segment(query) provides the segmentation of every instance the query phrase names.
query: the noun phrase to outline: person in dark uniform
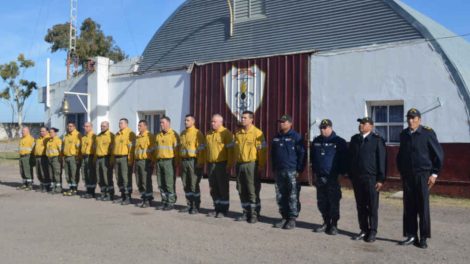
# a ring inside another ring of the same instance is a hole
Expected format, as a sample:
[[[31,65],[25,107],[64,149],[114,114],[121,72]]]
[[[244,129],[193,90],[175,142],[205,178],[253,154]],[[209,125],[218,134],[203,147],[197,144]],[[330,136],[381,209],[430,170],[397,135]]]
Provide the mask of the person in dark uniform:
[[[291,229],[295,228],[296,220],[299,214],[300,208],[299,194],[300,192],[300,183],[297,182],[297,177],[304,170],[305,164],[305,150],[303,137],[292,128],[292,118],[288,115],[284,115],[278,120],[279,126],[279,132],[277,136],[273,138],[271,148],[272,169],[275,175],[276,186],[275,184],[277,202],[282,220],[274,225],[276,228]]]
[[[321,134],[315,138],[311,144],[310,152],[312,167],[315,177],[315,183],[317,191],[317,205],[322,215],[323,223],[320,227],[315,228],[313,232],[325,232],[331,235],[336,235],[338,232],[337,227],[337,223],[340,217],[340,211],[341,187],[339,183],[339,176],[347,173],[347,144],[345,140],[337,135],[333,130],[331,120],[325,119],[320,122],[319,127]]]
[[[407,112],[407,119],[408,127],[401,132],[400,137],[400,146],[397,158],[397,164],[403,184],[403,189],[404,193],[403,200],[404,205],[403,228],[403,234],[407,238],[400,242],[401,245],[409,245],[413,244],[421,248],[427,248],[427,238],[431,237],[429,201],[429,191],[433,186],[442,167],[443,161],[443,151],[438,141],[435,133],[431,128],[421,125],[421,114],[417,109],[413,108]],[[420,240],[417,235],[418,228],[418,216],[419,222]]]
[[[352,181],[358,214],[358,218],[361,232],[352,238],[354,240],[360,240],[364,239],[367,242],[374,242],[376,238],[378,220],[379,192],[386,178],[386,152],[384,139],[373,131],[373,120],[367,117],[356,120],[360,123],[359,128],[360,133],[352,136],[349,147],[349,158],[350,162],[349,175]]]

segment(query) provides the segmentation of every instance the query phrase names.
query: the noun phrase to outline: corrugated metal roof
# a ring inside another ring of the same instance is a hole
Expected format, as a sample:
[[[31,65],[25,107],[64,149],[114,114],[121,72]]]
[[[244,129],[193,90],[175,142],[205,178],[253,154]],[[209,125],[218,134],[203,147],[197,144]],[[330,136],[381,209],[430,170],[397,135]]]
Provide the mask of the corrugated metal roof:
[[[422,35],[383,0],[272,0],[266,1],[264,6],[266,15],[255,16],[251,19],[236,20],[233,37],[229,37],[229,11],[225,0],[187,0],[167,21],[157,32],[149,43],[143,54],[143,58],[140,68],[141,72],[184,67],[194,62],[202,63],[215,62],[301,52],[306,51],[337,49],[410,40],[422,38]],[[235,0],[239,4],[245,0]],[[246,12],[246,6],[241,12]]]

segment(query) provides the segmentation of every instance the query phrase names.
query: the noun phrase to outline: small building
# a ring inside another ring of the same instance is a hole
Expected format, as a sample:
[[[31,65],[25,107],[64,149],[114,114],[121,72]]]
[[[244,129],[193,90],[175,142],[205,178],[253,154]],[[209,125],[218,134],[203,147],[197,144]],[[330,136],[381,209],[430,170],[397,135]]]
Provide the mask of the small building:
[[[470,55],[470,44],[434,21],[397,0],[360,0],[338,1],[308,0],[232,0],[228,1],[186,0],[157,31],[148,44],[141,57],[116,63],[101,57],[95,58],[95,70],[68,81],[59,82],[50,87],[50,107],[46,107],[46,122],[61,127],[66,119],[83,122],[87,115],[84,109],[90,99],[89,116],[95,127],[103,120],[110,121],[112,130],[116,131],[119,118],[126,116],[135,130],[139,119],[148,120],[154,133],[159,130],[158,119],[163,115],[171,116],[174,129],[182,131],[185,113],[195,113],[199,127],[204,131],[208,131],[210,118],[213,113],[221,113],[225,118],[226,126],[235,130],[241,111],[250,110],[256,112],[256,125],[262,129],[269,140],[276,134],[278,117],[286,112],[293,116],[295,129],[305,136],[306,143],[318,134],[318,122],[324,118],[332,119],[336,132],[348,140],[357,130],[357,117],[371,116],[376,124],[376,129],[387,141],[389,156],[388,175],[392,183],[399,184],[399,177],[395,164],[399,133],[405,126],[405,111],[413,106],[423,111],[423,122],[436,131],[446,153],[445,167],[435,191],[440,193],[469,196],[470,174]],[[81,103],[76,96],[67,95],[71,111],[66,117],[60,111],[65,91],[84,92],[90,95]],[[312,183],[312,175],[307,169],[300,179]],[[267,169],[263,179],[271,179],[271,171]]]

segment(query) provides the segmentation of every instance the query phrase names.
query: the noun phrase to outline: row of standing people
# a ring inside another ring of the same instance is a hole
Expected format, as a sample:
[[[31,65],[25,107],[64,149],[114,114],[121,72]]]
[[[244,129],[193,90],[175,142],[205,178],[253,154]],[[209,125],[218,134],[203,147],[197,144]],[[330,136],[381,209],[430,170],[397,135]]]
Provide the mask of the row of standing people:
[[[153,136],[148,130],[146,120],[140,120],[138,126],[138,136],[128,126],[128,119],[122,118],[119,122],[119,130],[116,134],[110,133],[108,121],[101,122],[101,132],[94,135],[92,123],[85,123],[83,137],[77,130],[74,123],[67,124],[67,132],[62,139],[57,135],[58,129],[41,127],[39,138],[35,139],[30,135],[28,128],[24,128],[20,146],[20,166],[23,184],[19,189],[32,190],[32,167],[36,165],[36,172],[42,192],[61,193],[65,196],[76,195],[81,173],[85,182],[86,192],[82,198],[94,198],[104,201],[114,201],[126,205],[131,203],[132,185],[132,175],[135,171],[138,190],[141,194],[142,202],[141,207],[148,207],[153,199],[152,174],[155,169],[162,202],[157,208],[165,211],[173,209],[177,199],[175,189],[175,170],[180,167],[187,205],[183,210],[193,214],[198,213],[200,205],[200,190],[199,185],[202,175],[203,166],[207,164],[210,188],[215,210],[211,215],[220,218],[226,216],[229,209],[229,177],[232,170],[237,172],[237,185],[244,214],[239,219],[254,223],[258,220],[260,209],[260,201],[259,196],[261,184],[258,176],[266,161],[266,144],[263,133],[253,125],[254,116],[252,112],[245,112],[241,122],[243,127],[234,134],[223,126],[223,117],[217,114],[212,117],[210,130],[205,136],[194,126],[195,120],[194,116],[188,114],[185,119],[185,129],[179,136],[171,127],[170,117],[162,117],[160,121],[161,132]],[[117,185],[121,194],[121,199],[115,200],[113,169],[116,173]],[[69,189],[65,191],[62,188],[62,169],[65,173]],[[94,194],[98,184],[100,188],[100,195]]]
[[[315,138],[311,146],[311,158],[317,190],[317,204],[323,218],[324,223],[313,231],[318,232],[325,232],[333,236],[338,232],[337,223],[340,217],[340,210],[341,188],[339,182],[340,176],[348,176],[352,183],[356,204],[360,232],[351,239],[356,240],[362,240],[373,243],[376,239],[378,223],[379,193],[386,179],[387,161],[385,142],[383,138],[374,132],[374,121],[368,117],[357,119],[359,123],[359,133],[351,137],[349,145],[333,131],[331,119],[322,120],[319,127],[321,135]],[[412,108],[407,112],[406,118],[408,126],[400,133],[400,145],[396,160],[397,167],[401,177],[404,195],[403,200],[404,209],[403,216],[403,235],[406,239],[398,243],[401,245],[414,245],[421,248],[427,248],[427,239],[431,237],[431,232],[429,202],[429,191],[434,185],[443,165],[443,151],[435,133],[431,128],[421,125],[421,114],[419,110]]]
[[[20,166],[24,184],[21,188],[30,189],[32,185],[32,169],[27,165],[33,159],[42,191],[61,192],[61,158],[70,188],[63,195],[76,195],[79,178],[79,167],[81,167],[87,191],[83,198],[94,198],[97,182],[101,190],[98,200],[114,200],[114,185],[112,172],[115,167],[122,205],[130,204],[132,191],[132,173],[135,169],[137,184],[142,200],[141,207],[148,207],[153,199],[152,176],[155,167],[162,201],[157,209],[172,210],[176,201],[175,182],[175,168],[180,167],[187,205],[182,211],[197,214],[201,202],[199,185],[204,164],[206,163],[214,209],[209,215],[219,218],[225,217],[229,209],[229,175],[235,170],[243,214],[236,220],[257,223],[261,209],[260,192],[261,186],[260,177],[267,158],[265,137],[262,132],[253,125],[254,114],[246,110],[241,117],[241,128],[233,134],[223,126],[223,116],[214,114],[211,121],[211,129],[205,136],[194,126],[195,116],[187,115],[185,119],[185,130],[179,135],[170,128],[170,118],[164,117],[160,120],[161,132],[156,135],[149,134],[145,120],[139,122],[139,134],[135,135],[128,127],[128,120],[123,118],[119,122],[120,130],[115,135],[109,131],[109,122],[102,122],[100,134],[94,135],[91,123],[86,123],[84,129],[86,134],[82,137],[71,122],[67,127],[68,131],[63,141],[57,137],[57,129],[41,129],[41,136],[35,141],[26,130],[20,143]],[[310,153],[317,191],[317,204],[323,218],[324,223],[313,231],[336,235],[339,217],[339,202],[341,198],[340,175],[348,175],[352,181],[356,201],[360,231],[353,239],[373,242],[377,233],[379,192],[386,178],[386,155],[384,139],[373,132],[373,120],[367,117],[358,119],[360,133],[352,137],[349,145],[333,131],[331,121],[327,119],[320,122],[320,135],[313,140]],[[427,248],[426,239],[430,237],[429,192],[442,165],[442,150],[433,131],[420,125],[421,116],[418,110],[412,109],[407,113],[408,127],[400,135],[401,144],[397,160],[404,187],[404,234],[407,238],[402,244],[414,244]],[[305,167],[305,150],[303,138],[292,129],[292,118],[285,114],[279,120],[279,133],[272,139],[270,156],[276,183],[276,196],[282,220],[273,226],[292,230],[300,210],[300,185],[296,179]],[[419,217],[420,240],[417,234]]]

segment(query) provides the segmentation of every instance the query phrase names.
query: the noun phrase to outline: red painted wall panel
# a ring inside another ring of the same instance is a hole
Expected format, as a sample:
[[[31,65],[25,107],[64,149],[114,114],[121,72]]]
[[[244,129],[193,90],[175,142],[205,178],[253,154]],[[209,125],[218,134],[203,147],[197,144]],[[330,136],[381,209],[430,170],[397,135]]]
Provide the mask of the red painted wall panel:
[[[238,122],[236,117],[232,112],[227,104],[225,99],[224,76],[231,71],[232,67],[241,68],[249,68],[255,65],[266,74],[262,103],[255,113],[255,125],[264,132],[269,146],[272,139],[277,134],[277,119],[284,114],[288,114],[292,116],[295,129],[306,138],[305,145],[307,146],[309,118],[309,53],[293,55],[254,59],[242,60],[232,62],[216,63],[194,67],[191,77],[191,96],[190,109],[196,117],[198,125],[202,131],[208,131],[210,127],[210,120],[213,113],[220,113],[225,118],[225,127],[235,131]],[[269,159],[265,175],[261,175],[262,179],[272,179]],[[311,182],[307,170],[299,178],[304,182]]]

